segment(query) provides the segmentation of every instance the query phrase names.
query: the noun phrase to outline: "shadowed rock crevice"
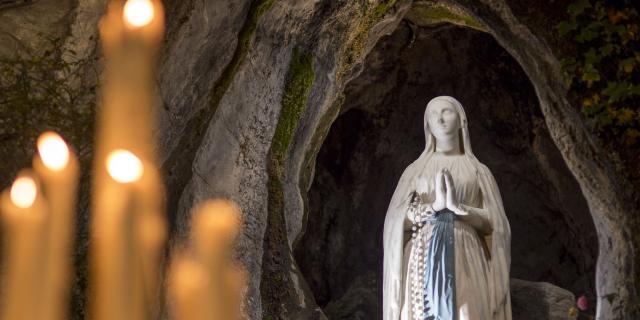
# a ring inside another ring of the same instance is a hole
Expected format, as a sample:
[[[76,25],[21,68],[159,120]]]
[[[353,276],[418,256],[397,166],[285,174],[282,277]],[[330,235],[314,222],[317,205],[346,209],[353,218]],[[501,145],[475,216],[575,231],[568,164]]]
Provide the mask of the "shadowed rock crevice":
[[[512,230],[512,254],[511,277],[532,281],[545,281],[566,289],[577,295],[586,292],[594,293],[594,275],[597,252],[597,236],[585,199],[550,137],[531,83],[518,64],[489,34],[444,24],[424,29],[404,21],[393,34],[382,39],[367,57],[362,74],[347,85],[342,112],[334,122],[318,155],[314,180],[309,195],[309,210],[306,231],[295,248],[295,255],[317,301],[330,319],[378,319],[381,313],[382,261],[382,232],[387,206],[402,170],[417,157],[424,147],[422,116],[427,102],[436,95],[453,95],[461,101],[468,116],[473,149],[477,157],[491,169],[498,182]]]
[[[165,183],[170,187],[168,194],[168,211],[170,215],[169,219],[172,232],[169,233],[174,236],[177,225],[187,226],[188,223],[178,222],[176,215],[178,211],[179,199],[185,187],[192,176],[192,166],[198,149],[203,141],[205,131],[214,115],[223,96],[229,87],[235,75],[247,54],[260,17],[271,8],[275,0],[261,0],[252,2],[248,12],[246,20],[238,35],[237,45],[230,61],[226,66],[210,92],[209,103],[190,118],[186,125],[187,129],[181,137],[177,145],[179,149],[173,151],[164,163],[163,168],[166,174]],[[179,230],[177,236],[184,236],[185,230]]]

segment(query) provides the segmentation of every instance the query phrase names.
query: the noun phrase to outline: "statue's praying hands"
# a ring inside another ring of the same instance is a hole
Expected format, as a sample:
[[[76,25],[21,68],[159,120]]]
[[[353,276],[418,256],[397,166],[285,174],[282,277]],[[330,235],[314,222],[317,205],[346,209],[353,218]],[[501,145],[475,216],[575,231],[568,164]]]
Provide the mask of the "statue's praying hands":
[[[442,210],[440,209],[436,209],[436,205],[440,208],[438,201],[438,193],[441,193],[440,198],[441,200],[443,197],[441,189],[444,189],[444,203],[445,201],[444,207],[450,210],[462,220],[470,224],[482,233],[491,233],[491,226],[489,221],[486,217],[487,213],[481,208],[466,206],[459,202],[451,173],[447,168],[443,168],[436,177],[436,182],[441,185],[444,184],[444,188],[440,187],[436,183],[436,200],[432,208],[436,211]],[[439,181],[439,176],[442,176]]]
[[[444,167],[436,174],[434,183],[435,189],[435,200],[432,205],[432,209],[437,212],[446,208],[448,196],[447,195],[447,186],[445,180]]]
[[[451,174],[448,169],[444,168],[442,172],[444,183],[445,181],[446,193],[446,205],[445,203],[446,208],[452,211],[457,215],[464,216],[468,215],[467,211],[461,209],[460,203],[457,198],[457,195]]]
[[[462,210],[456,194],[455,187],[450,171],[446,168],[443,168],[439,170],[434,179],[435,200],[433,202],[425,201],[428,197],[423,192],[422,194],[420,186],[417,191],[411,195],[412,200],[415,197],[424,205],[430,206],[431,211],[436,212],[440,211],[446,208],[458,215],[463,216],[468,215],[468,211]],[[425,178],[419,178],[418,185],[423,187],[425,182],[427,181],[421,180]],[[407,218],[411,219],[414,217],[409,217]]]

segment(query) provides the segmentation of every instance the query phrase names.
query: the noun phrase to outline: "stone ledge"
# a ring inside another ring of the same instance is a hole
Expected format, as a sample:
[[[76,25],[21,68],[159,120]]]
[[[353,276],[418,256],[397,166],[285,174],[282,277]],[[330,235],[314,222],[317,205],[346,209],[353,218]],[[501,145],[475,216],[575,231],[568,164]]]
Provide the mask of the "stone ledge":
[[[551,320],[560,319],[576,319],[568,317],[568,312],[571,307],[575,305],[575,296],[569,291],[546,282],[534,282],[511,278],[510,280],[512,311],[513,320],[538,320],[547,319]]]

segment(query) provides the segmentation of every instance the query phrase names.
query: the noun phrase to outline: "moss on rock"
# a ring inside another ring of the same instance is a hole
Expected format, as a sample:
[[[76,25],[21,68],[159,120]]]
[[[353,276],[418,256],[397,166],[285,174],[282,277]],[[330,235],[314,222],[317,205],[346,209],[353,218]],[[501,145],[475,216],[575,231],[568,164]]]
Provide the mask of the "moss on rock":
[[[315,77],[313,66],[313,58],[310,54],[302,53],[295,48],[289,71],[290,78],[284,90],[282,101],[282,107],[280,117],[272,143],[271,154],[273,158],[280,162],[284,160],[285,153],[291,141],[292,137],[301,115],[306,106],[308,96]]]
[[[286,224],[284,215],[283,174],[283,166],[287,152],[302,114],[307,104],[308,97],[315,78],[312,55],[294,49],[293,56],[290,63],[289,74],[282,98],[280,115],[269,151],[268,158],[268,209],[267,228],[264,239],[263,270],[260,292],[262,296],[263,316],[275,319],[287,319],[296,306],[288,305],[290,301],[295,301],[296,290],[290,286],[290,267],[291,263],[286,230]]]
[[[406,19],[419,26],[426,26],[444,23],[449,23],[478,30],[483,32],[487,32],[487,29],[481,22],[467,14],[461,9],[451,5],[434,1],[416,2],[406,16]]]
[[[365,43],[371,28],[383,18],[395,4],[398,0],[384,0],[372,7],[366,7],[362,17],[352,33],[344,48],[339,68],[336,77],[340,82],[344,76],[353,66],[356,62],[362,58]]]

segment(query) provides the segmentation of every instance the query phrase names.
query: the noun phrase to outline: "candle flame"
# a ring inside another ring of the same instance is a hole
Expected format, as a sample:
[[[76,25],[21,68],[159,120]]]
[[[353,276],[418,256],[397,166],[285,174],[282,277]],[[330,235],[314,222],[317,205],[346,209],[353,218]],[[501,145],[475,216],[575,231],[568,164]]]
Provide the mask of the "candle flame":
[[[37,147],[43,163],[48,168],[54,171],[58,171],[66,167],[69,160],[69,148],[61,136],[54,132],[49,131],[44,133],[38,138]]]
[[[149,0],[128,0],[124,7],[124,18],[127,23],[136,28],[143,27],[147,25],[153,20],[154,16],[154,8],[153,3]]]
[[[107,158],[107,169],[110,176],[119,183],[130,183],[139,180],[143,173],[143,164],[139,158],[131,152],[127,150],[119,149],[111,152]]]
[[[37,195],[37,191],[36,184],[33,178],[27,176],[23,176],[17,178],[14,182],[11,188],[10,193],[10,198],[14,205],[18,207],[23,209],[31,207],[35,201]]]

